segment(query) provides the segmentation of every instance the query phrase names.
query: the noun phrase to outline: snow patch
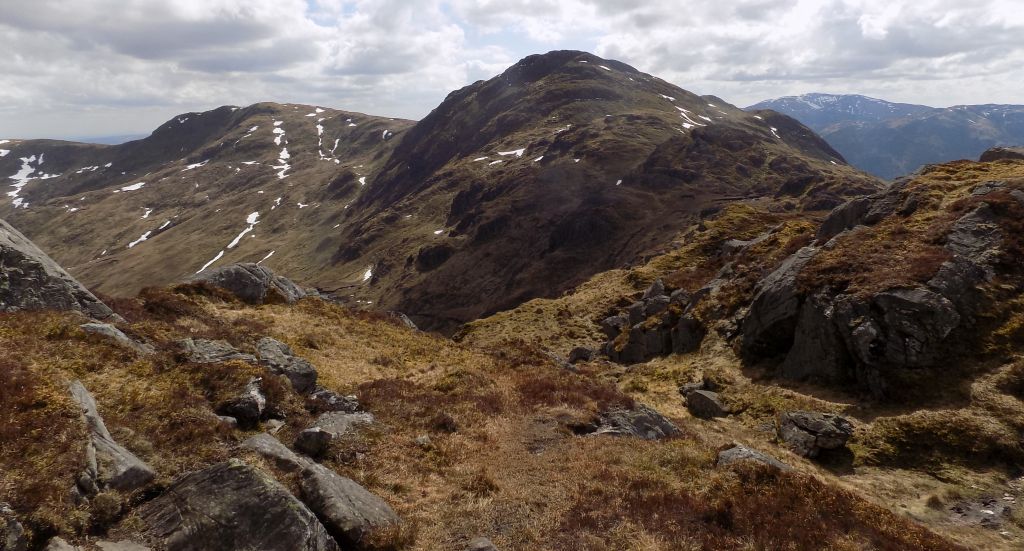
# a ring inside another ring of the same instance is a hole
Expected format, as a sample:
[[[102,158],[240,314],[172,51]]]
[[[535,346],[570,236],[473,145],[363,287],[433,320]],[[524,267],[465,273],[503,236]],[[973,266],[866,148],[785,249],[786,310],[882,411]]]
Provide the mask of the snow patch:
[[[262,263],[270,258],[274,255],[276,251],[272,250],[262,259],[255,264],[259,265],[262,264]]]
[[[148,231],[143,234],[136,240],[128,244],[127,248],[131,249],[135,246],[147,240],[153,231]]]
[[[210,160],[206,160],[199,163],[189,164],[186,168],[182,170],[182,172],[187,171],[193,170],[197,168],[205,166],[209,161]]]
[[[142,188],[145,184],[145,182],[141,182],[123,187],[118,191],[123,192],[127,192],[136,191]]]
[[[358,180],[361,186],[365,186],[366,184],[366,177],[364,176],[362,177],[360,177],[359,180]]]
[[[252,212],[246,219],[246,223],[250,225],[245,229],[228,244],[227,249],[231,249],[237,246],[242,238],[253,230],[255,225],[258,224],[259,212]]]
[[[525,148],[521,148],[516,150],[504,152],[497,153],[502,156],[510,156],[514,155],[517,157],[522,157],[526,150]]]
[[[214,258],[209,261],[201,268],[195,273],[198,274],[204,271],[214,263],[223,257],[225,251],[221,250]]]
[[[372,267],[367,268],[367,269],[363,275],[363,280],[364,282],[370,280],[373,276]]]
[[[145,211],[141,218],[142,219],[147,219],[153,211],[153,209],[151,208],[145,208]]]

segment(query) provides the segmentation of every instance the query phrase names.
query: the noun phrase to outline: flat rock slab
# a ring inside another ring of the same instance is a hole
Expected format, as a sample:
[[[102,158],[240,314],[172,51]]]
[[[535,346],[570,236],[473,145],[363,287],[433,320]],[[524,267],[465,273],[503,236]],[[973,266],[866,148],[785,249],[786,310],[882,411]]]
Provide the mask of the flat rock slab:
[[[379,497],[371,493],[356,482],[312,462],[304,472],[300,486],[303,501],[313,510],[322,521],[331,535],[346,549],[352,548],[360,549],[366,536],[376,530],[399,524],[400,519],[390,506]]]
[[[140,514],[149,534],[159,541],[158,547],[171,551],[225,550],[246,549],[269,551],[338,551],[338,546],[313,513],[274,479],[239,460],[234,459],[180,477],[160,496],[142,506]]]
[[[203,364],[224,362],[234,360],[256,363],[256,358],[251,355],[242,353],[225,341],[188,338],[178,342],[189,361]]]
[[[742,445],[737,445],[718,453],[716,464],[718,466],[727,466],[744,462],[755,462],[774,467],[784,471],[789,471],[793,468],[773,457]]]
[[[241,447],[254,452],[274,462],[281,469],[288,472],[300,472],[311,464],[310,460],[302,457],[290,450],[276,438],[269,434],[263,433],[251,437],[242,442]]]
[[[101,336],[110,339],[120,346],[133,350],[142,355],[147,355],[155,352],[152,346],[138,342],[132,339],[119,329],[111,324],[103,323],[87,323],[80,326],[85,332]]]
[[[117,443],[110,434],[98,412],[94,398],[80,381],[74,380],[69,387],[72,398],[78,403],[90,434],[90,441],[87,447],[86,470],[80,482],[87,494],[95,493],[98,489],[109,488],[121,491],[129,491],[146,486],[155,478],[155,471],[131,452]]]

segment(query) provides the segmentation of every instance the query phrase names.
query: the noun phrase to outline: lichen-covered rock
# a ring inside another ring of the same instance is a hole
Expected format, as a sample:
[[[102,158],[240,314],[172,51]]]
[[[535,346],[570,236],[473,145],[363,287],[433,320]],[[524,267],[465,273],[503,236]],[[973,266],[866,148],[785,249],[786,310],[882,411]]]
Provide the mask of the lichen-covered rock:
[[[310,460],[302,457],[290,450],[275,437],[265,432],[248,438],[240,444],[243,449],[250,450],[271,461],[279,468],[288,472],[301,472],[310,464]]]
[[[818,249],[811,247],[804,247],[788,258],[774,271],[762,280],[748,312],[742,321],[741,326],[743,336],[741,350],[745,357],[762,357],[785,352],[791,345],[801,303],[801,299],[797,287],[797,278],[800,272],[818,253]]]
[[[754,462],[770,466],[785,471],[792,470],[792,467],[766,454],[739,444],[721,451],[717,455],[716,466],[728,466],[744,462]]]
[[[849,439],[853,434],[853,426],[849,421],[842,417],[832,414],[798,411],[784,413],[779,420],[779,437],[784,442],[797,454],[806,457],[813,458],[818,456],[822,450],[834,450],[844,447]]]
[[[149,535],[159,541],[160,547],[168,551],[254,549],[269,551],[338,551],[338,546],[311,510],[292,495],[278,482],[240,460],[233,459],[186,475],[177,480],[160,496],[142,506],[139,512]]]
[[[353,395],[341,395],[331,390],[321,387],[316,387],[312,393],[307,397],[307,406],[312,413],[339,412],[353,413],[358,411],[360,407],[357,397]]]
[[[114,440],[99,414],[93,397],[80,381],[75,380],[69,385],[71,396],[80,407],[89,433],[89,440],[86,453],[86,468],[78,483],[79,490],[88,495],[93,495],[102,489],[109,488],[121,491],[130,491],[146,486],[156,477],[152,468]]]
[[[110,309],[28,239],[5,221],[0,220],[0,312],[9,312],[21,310],[76,310],[94,319],[105,320],[115,315]]]
[[[252,304],[262,304],[269,301],[277,301],[292,303],[306,296],[305,291],[289,279],[274,274],[270,269],[263,266],[251,263],[240,263],[221,267],[205,272],[193,277],[192,281],[203,281],[224,289],[234,294],[245,302]]]
[[[305,359],[295,356],[288,345],[269,337],[265,337],[258,342],[256,349],[260,364],[267,367],[272,373],[282,375],[289,379],[295,391],[304,394],[312,392],[316,387],[318,374],[315,368]]]
[[[119,345],[132,350],[142,355],[146,355],[151,354],[155,351],[153,347],[147,344],[137,342],[129,337],[117,327],[107,323],[87,323],[80,326],[85,332],[105,337],[112,340]]]
[[[299,433],[294,446],[305,454],[315,457],[323,453],[332,442],[356,431],[359,427],[369,425],[375,421],[372,414],[364,412],[353,413],[337,412],[329,412],[321,415],[312,426]]]
[[[592,434],[597,435],[628,436],[640,438],[647,440],[656,440],[669,437],[678,436],[683,433],[676,426],[654,409],[642,404],[636,404],[631,409],[621,408],[612,409],[602,413],[599,417],[597,428]]]
[[[249,354],[242,353],[225,341],[186,338],[178,342],[189,361],[196,363],[216,363],[234,360],[256,363],[256,358]]]

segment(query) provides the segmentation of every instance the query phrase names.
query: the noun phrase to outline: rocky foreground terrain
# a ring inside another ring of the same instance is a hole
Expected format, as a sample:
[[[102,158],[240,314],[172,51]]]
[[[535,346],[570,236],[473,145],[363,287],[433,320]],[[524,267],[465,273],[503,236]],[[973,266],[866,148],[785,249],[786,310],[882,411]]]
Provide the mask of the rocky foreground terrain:
[[[422,332],[403,315],[356,310],[256,264],[225,264],[169,286],[146,287],[132,299],[92,294],[10,225],[0,225],[0,362],[0,395],[5,417],[0,429],[0,538],[5,549],[851,549],[1020,549],[1024,531],[1021,509],[1024,415],[1024,306],[1020,294],[1023,272],[1024,160],[1005,150],[993,160],[931,166],[875,192],[844,202],[825,216],[756,201],[735,201],[683,228],[667,250],[634,267],[602,272],[558,298],[540,298],[464,326],[453,340]]]

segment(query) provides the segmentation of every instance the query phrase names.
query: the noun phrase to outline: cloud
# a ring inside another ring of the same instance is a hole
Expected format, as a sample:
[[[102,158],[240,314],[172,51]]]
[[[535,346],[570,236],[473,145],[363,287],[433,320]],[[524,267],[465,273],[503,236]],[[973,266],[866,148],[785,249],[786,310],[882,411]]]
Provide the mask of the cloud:
[[[1024,81],[1024,15],[1016,0],[980,0],[970,3],[948,0],[743,0],[730,1],[626,0],[37,0],[31,3],[0,0],[0,135],[28,137],[145,132],[179,112],[268,100],[321,104],[377,114],[415,118],[423,116],[455,88],[496,74],[523,56],[552,49],[584,49],[628,63],[698,93],[711,93],[741,105],[785,94],[819,91],[864,93],[895,100],[942,105],[958,103],[1019,102],[1019,82]]]

